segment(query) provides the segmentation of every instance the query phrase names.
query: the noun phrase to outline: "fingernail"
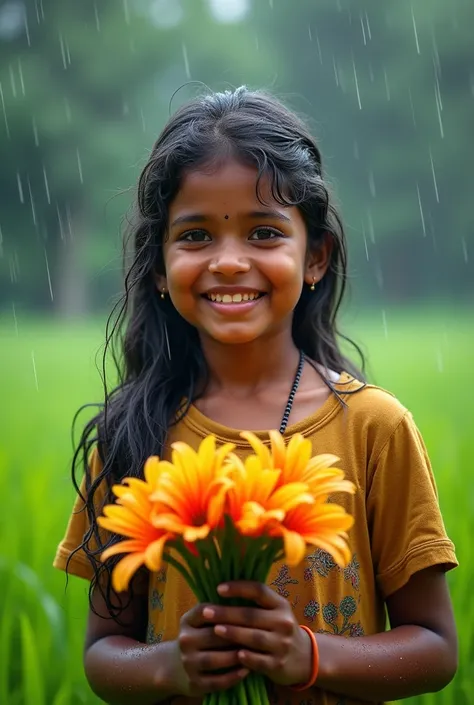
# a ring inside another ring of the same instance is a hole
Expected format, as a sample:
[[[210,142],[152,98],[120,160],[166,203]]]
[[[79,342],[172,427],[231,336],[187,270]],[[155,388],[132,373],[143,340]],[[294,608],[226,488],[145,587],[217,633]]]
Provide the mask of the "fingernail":
[[[224,594],[229,592],[229,586],[226,584],[220,584],[217,589],[219,593],[220,594]]]
[[[209,607],[205,607],[203,610],[203,614],[204,618],[212,619],[215,615],[215,610]]]
[[[219,635],[224,635],[227,633],[227,629],[226,627],[221,625],[217,625],[216,627],[215,625],[215,633]]]

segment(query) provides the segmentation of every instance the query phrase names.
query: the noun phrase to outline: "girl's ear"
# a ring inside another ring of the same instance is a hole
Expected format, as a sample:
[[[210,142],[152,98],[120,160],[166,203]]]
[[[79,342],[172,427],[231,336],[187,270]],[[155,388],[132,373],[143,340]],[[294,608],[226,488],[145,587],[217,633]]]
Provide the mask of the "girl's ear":
[[[333,246],[330,234],[326,234],[323,240],[318,247],[308,252],[306,263],[304,279],[307,284],[311,286],[320,281],[325,275],[330,263]]]
[[[162,274],[155,273],[154,277],[155,279],[155,284],[157,288],[160,293],[167,293],[168,289],[167,285],[166,276]]]

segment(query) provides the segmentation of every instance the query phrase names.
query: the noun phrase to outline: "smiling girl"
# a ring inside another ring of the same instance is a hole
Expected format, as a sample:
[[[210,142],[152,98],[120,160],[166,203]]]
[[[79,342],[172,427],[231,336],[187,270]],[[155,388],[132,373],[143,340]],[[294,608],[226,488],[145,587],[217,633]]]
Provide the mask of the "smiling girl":
[[[105,701],[117,705],[198,702],[205,693],[231,687],[253,670],[266,674],[271,702],[280,705],[348,705],[395,700],[441,689],[453,678],[457,665],[456,633],[445,573],[457,565],[453,545],[445,533],[428,455],[411,415],[390,393],[367,383],[340,351],[336,321],[346,277],[346,243],[343,228],[325,183],[318,146],[300,119],[271,96],[242,89],[199,98],[182,107],[165,126],[140,177],[133,235],[133,260],[127,274],[117,330],[124,324],[120,385],[105,396],[103,409],[85,428],[73,463],[73,478],[81,461],[86,471],[67,532],[58,549],[55,565],[90,581],[90,605],[84,655],[85,672],[92,689]],[[266,585],[242,582],[221,586],[222,595],[250,599],[256,607],[198,605],[180,575],[170,565],[153,575],[142,568],[125,594],[114,594],[110,580],[114,558],[101,565],[100,553],[119,538],[98,531],[97,520],[105,503],[112,501],[110,486],[131,475],[141,478],[145,461],[151,454],[169,458],[170,444],[178,439],[195,447],[210,433],[220,442],[234,442],[241,458],[252,450],[239,434],[245,428],[267,442],[269,429],[280,429],[287,441],[297,432],[310,439],[315,453],[333,453],[357,492],[337,499],[356,520],[349,536],[352,560],[342,571],[324,551],[311,549],[299,568],[276,564]]]

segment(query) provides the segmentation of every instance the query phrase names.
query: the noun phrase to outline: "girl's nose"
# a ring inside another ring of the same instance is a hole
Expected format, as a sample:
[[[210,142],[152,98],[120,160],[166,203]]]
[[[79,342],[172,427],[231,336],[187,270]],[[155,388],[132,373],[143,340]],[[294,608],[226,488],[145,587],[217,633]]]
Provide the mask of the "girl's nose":
[[[222,274],[226,276],[231,276],[236,274],[248,272],[251,267],[249,260],[242,251],[242,247],[237,243],[231,241],[221,245],[218,251],[213,253],[213,257],[209,265],[209,271],[213,274]]]

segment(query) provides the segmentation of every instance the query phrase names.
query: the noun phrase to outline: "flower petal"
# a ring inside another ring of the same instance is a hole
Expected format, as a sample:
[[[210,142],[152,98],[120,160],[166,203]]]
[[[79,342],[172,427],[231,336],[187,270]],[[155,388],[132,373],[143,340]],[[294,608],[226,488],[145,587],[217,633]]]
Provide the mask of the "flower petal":
[[[114,568],[112,574],[112,586],[116,593],[122,592],[128,589],[129,583],[133,575],[144,563],[145,557],[145,553],[131,553],[123,558]]]

